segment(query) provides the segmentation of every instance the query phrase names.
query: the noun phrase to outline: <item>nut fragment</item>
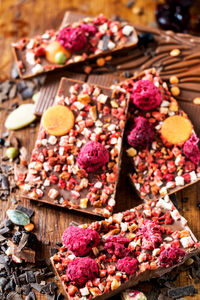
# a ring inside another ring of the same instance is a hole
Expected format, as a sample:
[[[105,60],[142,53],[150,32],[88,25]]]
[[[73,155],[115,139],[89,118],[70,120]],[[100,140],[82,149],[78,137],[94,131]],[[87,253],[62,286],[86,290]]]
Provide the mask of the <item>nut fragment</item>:
[[[177,84],[179,81],[178,77],[174,76],[171,76],[169,79],[170,83],[173,84]]]
[[[180,49],[173,49],[172,51],[171,49],[170,56],[176,56],[180,55],[181,52]]]
[[[193,99],[193,103],[197,105],[200,105],[200,97],[197,97]]]
[[[173,96],[176,96],[180,95],[180,91],[179,87],[175,86],[174,85],[171,89],[171,92]]]
[[[83,104],[87,104],[90,103],[91,99],[89,95],[87,94],[80,94],[79,96],[78,94],[78,99],[77,100]]]
[[[90,110],[91,119],[92,117],[93,121],[96,121],[97,117],[97,113],[96,106],[91,106],[89,112]]]

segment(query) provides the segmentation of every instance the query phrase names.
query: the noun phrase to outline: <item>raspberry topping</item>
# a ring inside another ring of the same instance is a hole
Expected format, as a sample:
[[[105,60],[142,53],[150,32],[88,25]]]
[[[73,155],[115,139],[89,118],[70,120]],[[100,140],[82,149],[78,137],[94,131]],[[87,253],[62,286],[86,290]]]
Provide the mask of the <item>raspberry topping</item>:
[[[151,250],[155,249],[162,241],[161,226],[159,225],[157,225],[153,222],[147,219],[137,232],[136,234],[142,238],[142,246],[144,249]]]
[[[84,169],[88,172],[93,172],[97,170],[108,162],[109,158],[109,154],[107,150],[103,145],[98,142],[92,141],[89,142],[83,146],[78,156],[77,161],[80,167]]]
[[[185,255],[185,251],[179,248],[175,247],[171,247],[164,250],[160,253],[159,262],[162,267],[172,267],[172,266],[177,264],[181,262],[182,262],[183,259]]]
[[[154,109],[160,105],[162,101],[162,96],[160,91],[154,84],[154,83],[148,80],[140,80],[135,83],[133,88],[132,91],[131,96],[130,96],[133,101],[133,104],[135,104],[135,106],[142,110],[150,110]]]
[[[183,149],[184,153],[188,159],[190,159],[195,165],[199,165],[198,164],[200,160],[200,151],[198,147],[199,138],[194,134],[192,134],[190,138],[184,143]]]
[[[87,41],[86,35],[84,29],[83,31],[80,27],[74,28],[70,27],[66,27],[62,29],[61,29],[58,34],[57,37],[58,42],[65,48],[71,52],[75,52],[80,51],[86,47]]]
[[[132,129],[128,135],[127,138],[129,145],[137,149],[143,149],[152,141],[154,137],[154,133],[152,125],[149,122],[146,118],[140,116],[134,119],[134,124]]]
[[[113,255],[113,254],[119,257],[123,257],[128,256],[130,252],[125,246],[127,246],[130,241],[126,238],[121,235],[111,235],[113,236],[109,236],[106,240],[105,246],[105,250],[110,254]]]
[[[77,258],[69,263],[67,267],[66,274],[70,280],[76,282],[74,283],[80,286],[84,285],[88,280],[92,280],[96,277],[98,276],[98,266],[95,260],[88,257],[84,257],[80,258]]]
[[[62,238],[63,243],[67,249],[71,251],[77,256],[84,256],[88,254],[91,250],[92,248],[97,246],[100,242],[100,238],[97,232],[93,230],[89,229],[84,229],[79,227],[73,226],[69,226],[66,231],[63,233]]]
[[[136,272],[138,263],[137,259],[136,259],[129,257],[125,257],[123,258],[118,260],[117,265],[117,269],[120,271],[124,272],[129,275],[133,275]]]

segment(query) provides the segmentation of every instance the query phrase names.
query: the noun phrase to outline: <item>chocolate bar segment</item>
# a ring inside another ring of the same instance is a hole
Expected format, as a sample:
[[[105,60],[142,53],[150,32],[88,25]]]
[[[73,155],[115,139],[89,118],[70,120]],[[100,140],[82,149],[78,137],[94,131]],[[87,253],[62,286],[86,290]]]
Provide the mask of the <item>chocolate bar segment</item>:
[[[55,271],[63,285],[63,289],[69,299],[83,299],[107,299],[130,287],[135,285],[140,281],[146,281],[152,278],[159,277],[170,271],[175,267],[183,263],[191,256],[199,252],[199,245],[191,231],[187,225],[187,221],[181,216],[167,196],[159,201],[151,201],[121,213],[115,214],[108,219],[90,224],[84,224],[78,227],[69,227],[64,233],[62,238],[63,246],[51,259]],[[88,263],[94,266],[92,270]]]
[[[96,58],[103,54],[109,54],[124,48],[130,48],[137,44],[137,35],[134,28],[126,22],[114,21],[108,19],[102,15],[93,18],[85,17],[84,19],[77,21],[80,17],[79,15],[75,18],[75,22],[65,24],[65,27],[58,30],[59,31],[48,30],[43,34],[30,39],[26,38],[22,39],[16,43],[12,44],[20,75],[23,78],[28,78],[36,75],[40,73],[45,73],[50,71],[79,63],[92,58]],[[69,20],[70,12],[67,18]]]
[[[118,180],[118,169],[120,168],[121,146],[125,123],[127,103],[126,94],[119,89],[113,90],[63,78],[60,85],[58,94],[54,105],[66,107],[73,114],[74,122],[72,129],[66,134],[60,136],[54,135],[47,130],[41,125],[38,137],[33,151],[28,173],[26,179],[22,174],[18,174],[17,182],[20,186],[24,196],[33,199],[51,204],[78,210],[97,215],[110,215],[116,203],[115,199]],[[54,124],[52,122],[49,126],[53,128]]]
[[[168,90],[167,84],[160,79],[155,69],[148,70],[134,78],[124,82],[121,86],[129,91],[131,96],[129,111],[129,118],[127,126],[127,134],[125,148],[128,155],[134,166],[132,173],[130,174],[130,178],[141,198],[148,200],[158,198],[175,192],[198,181],[200,177],[200,169],[199,167],[200,153],[197,145],[198,139],[188,117],[179,106],[177,102]],[[161,100],[155,108],[153,106],[158,98]],[[188,134],[182,140],[182,132],[185,134],[188,128]],[[178,127],[179,119],[183,124],[182,128]],[[173,129],[168,123],[174,122]],[[136,105],[141,105],[140,109]],[[144,87],[141,86],[145,83]]]

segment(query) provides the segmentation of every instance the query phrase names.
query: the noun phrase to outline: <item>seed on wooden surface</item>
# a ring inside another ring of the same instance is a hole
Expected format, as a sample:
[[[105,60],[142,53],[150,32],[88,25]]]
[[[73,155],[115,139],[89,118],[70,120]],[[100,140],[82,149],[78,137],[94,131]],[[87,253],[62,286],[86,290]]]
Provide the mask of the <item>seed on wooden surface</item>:
[[[179,49],[173,49],[172,51],[171,49],[170,56],[175,56],[173,57],[180,55],[180,53],[181,53]]]
[[[170,83],[173,84],[177,84],[179,81],[178,77],[174,76],[171,76],[169,79]]]
[[[28,224],[30,223],[30,219],[29,218],[26,214],[16,210],[7,210],[7,212],[6,212],[9,218],[14,224],[19,225],[23,225],[23,226]]]
[[[180,91],[179,87],[175,86],[174,85],[171,89],[171,92],[173,96],[176,96],[180,95]]]
[[[25,224],[24,229],[27,231],[32,231],[34,228],[34,224],[32,223],[30,223],[26,225]]]
[[[197,105],[200,105],[200,97],[197,97],[193,99],[193,103]]]
[[[100,67],[104,66],[105,64],[105,59],[103,58],[98,58],[96,61],[97,65]]]

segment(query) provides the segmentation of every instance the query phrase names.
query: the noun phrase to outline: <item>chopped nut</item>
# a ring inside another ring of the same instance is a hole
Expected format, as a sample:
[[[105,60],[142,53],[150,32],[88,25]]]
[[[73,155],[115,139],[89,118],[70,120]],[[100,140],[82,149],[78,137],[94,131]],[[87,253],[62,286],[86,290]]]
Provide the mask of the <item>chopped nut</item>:
[[[78,96],[77,100],[83,104],[87,104],[90,103],[91,99],[89,95],[87,94],[82,94],[78,95]]]
[[[88,199],[87,198],[83,198],[81,199],[80,200],[80,208],[84,208],[82,209],[87,208]]]
[[[170,83],[172,84],[176,84],[180,81],[179,80],[176,76],[171,76],[169,79]]]
[[[91,118],[94,120],[92,121],[96,121],[97,117],[97,113],[96,106],[91,106],[90,108],[90,112]]]
[[[110,102],[112,107],[114,108],[118,108],[119,105],[118,104],[115,100],[113,100]]]
[[[197,105],[200,105],[200,97],[197,97],[193,99],[193,103]]]
[[[171,89],[171,92],[173,96],[176,96],[180,95],[180,91],[179,87],[175,86],[174,85]]]
[[[111,284],[111,290],[115,290],[116,289],[120,286],[120,281],[119,281],[114,278]]]
[[[181,51],[178,49],[173,49],[172,51],[171,49],[170,56],[176,56],[180,55]]]

